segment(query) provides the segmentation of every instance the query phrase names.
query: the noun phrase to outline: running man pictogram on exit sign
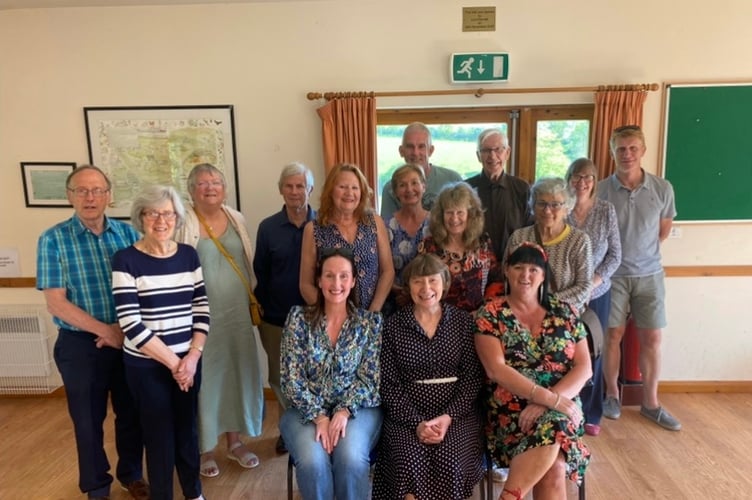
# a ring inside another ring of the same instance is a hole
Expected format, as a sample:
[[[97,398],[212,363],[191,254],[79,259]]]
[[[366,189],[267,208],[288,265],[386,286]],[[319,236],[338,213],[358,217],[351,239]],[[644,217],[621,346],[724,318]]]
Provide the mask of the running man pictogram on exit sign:
[[[451,83],[485,83],[504,82],[508,81],[509,59],[508,53],[454,53],[451,55],[450,68],[450,79]]]

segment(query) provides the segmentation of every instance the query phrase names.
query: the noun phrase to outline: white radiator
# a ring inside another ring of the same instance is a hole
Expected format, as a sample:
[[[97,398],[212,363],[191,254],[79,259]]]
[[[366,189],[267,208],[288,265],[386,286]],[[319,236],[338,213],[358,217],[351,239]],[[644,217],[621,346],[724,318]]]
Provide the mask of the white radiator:
[[[0,310],[0,394],[41,394],[50,393],[61,386],[61,380],[54,363],[52,352],[56,331],[44,306],[38,305],[1,305]]]

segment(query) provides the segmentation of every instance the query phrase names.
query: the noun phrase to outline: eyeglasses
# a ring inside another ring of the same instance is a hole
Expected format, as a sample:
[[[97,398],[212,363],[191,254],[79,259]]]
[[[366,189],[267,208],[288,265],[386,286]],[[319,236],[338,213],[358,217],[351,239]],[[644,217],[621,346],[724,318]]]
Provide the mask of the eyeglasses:
[[[155,221],[162,217],[166,221],[170,221],[176,219],[177,213],[173,211],[169,211],[161,212],[154,210],[148,210],[142,212],[142,216],[148,220]]]
[[[593,174],[588,174],[584,175],[580,174],[575,174],[571,176],[571,181],[575,183],[578,183],[582,181],[589,183],[594,181],[595,177]]]
[[[76,197],[81,198],[86,198],[91,194],[95,198],[100,198],[106,195],[110,190],[108,189],[97,188],[89,189],[81,187],[76,188],[67,188],[67,190],[73,193]]]
[[[224,183],[221,181],[213,181],[209,182],[207,181],[197,182],[196,186],[201,189],[206,189],[210,187],[215,188],[220,188],[224,187]]]
[[[351,249],[345,248],[323,248],[319,250],[320,261],[321,260],[334,256],[340,256],[344,257],[348,259],[353,259],[353,253]]]
[[[555,202],[535,201],[534,205],[536,209],[544,211],[547,208],[553,212],[557,212],[565,206],[565,202]]]
[[[627,131],[641,131],[641,127],[637,125],[624,125],[626,126],[621,126],[614,129],[613,133],[619,133]]]
[[[505,148],[507,147],[497,147],[495,148],[483,148],[479,149],[480,154],[485,155],[490,155],[491,153],[500,154],[507,149]]]

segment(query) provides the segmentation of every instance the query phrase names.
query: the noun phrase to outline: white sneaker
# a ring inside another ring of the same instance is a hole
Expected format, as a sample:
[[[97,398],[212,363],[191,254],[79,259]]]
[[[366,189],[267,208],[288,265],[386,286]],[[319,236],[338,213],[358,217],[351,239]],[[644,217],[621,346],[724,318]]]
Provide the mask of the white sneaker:
[[[498,468],[494,466],[492,472],[492,478],[493,482],[499,483],[503,483],[507,481],[509,469],[507,468]]]

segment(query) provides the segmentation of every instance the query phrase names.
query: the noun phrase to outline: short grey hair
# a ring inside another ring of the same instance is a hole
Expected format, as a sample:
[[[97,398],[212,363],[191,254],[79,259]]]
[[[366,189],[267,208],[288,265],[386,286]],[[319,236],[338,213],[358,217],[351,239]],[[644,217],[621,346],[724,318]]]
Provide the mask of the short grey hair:
[[[306,184],[306,189],[307,187],[310,193],[314,186],[314,179],[312,171],[304,164],[296,161],[297,162],[292,162],[284,166],[280,174],[278,182],[278,188],[281,190],[284,180],[289,177],[297,175],[304,175]]]
[[[531,189],[529,204],[531,210],[535,210],[535,204],[539,196],[546,194],[555,196],[560,194],[563,196],[565,208],[569,211],[574,207],[576,200],[568,186],[568,184],[563,178],[555,177],[544,177],[535,182]]]
[[[170,201],[176,214],[175,225],[176,230],[183,226],[185,219],[185,210],[184,205],[178,192],[172,186],[156,185],[152,185],[144,188],[142,192],[133,200],[131,208],[131,225],[138,231],[143,234],[144,230],[142,215],[144,211],[149,210],[166,201]]]
[[[509,148],[509,142],[507,136],[501,129],[497,128],[490,128],[486,129],[479,134],[477,141],[477,151],[480,151],[483,142],[488,138],[495,135],[499,135],[502,139],[502,143],[505,148]]]
[[[432,135],[430,129],[422,122],[415,121],[407,125],[403,132],[402,141],[403,146],[404,144],[405,138],[408,133],[417,132],[425,133],[427,136],[427,146],[431,147],[432,143]]]
[[[196,179],[200,174],[209,173],[220,178],[224,188],[228,187],[223,172],[213,165],[208,163],[202,163],[193,167],[187,179],[187,190],[192,194],[196,187]]]
[[[105,174],[103,170],[96,166],[88,164],[84,165],[81,165],[75,168],[67,177],[65,183],[67,189],[71,189],[71,184],[75,176],[81,172],[89,170],[97,172],[104,178],[108,190],[112,190],[112,185],[109,177]]]

